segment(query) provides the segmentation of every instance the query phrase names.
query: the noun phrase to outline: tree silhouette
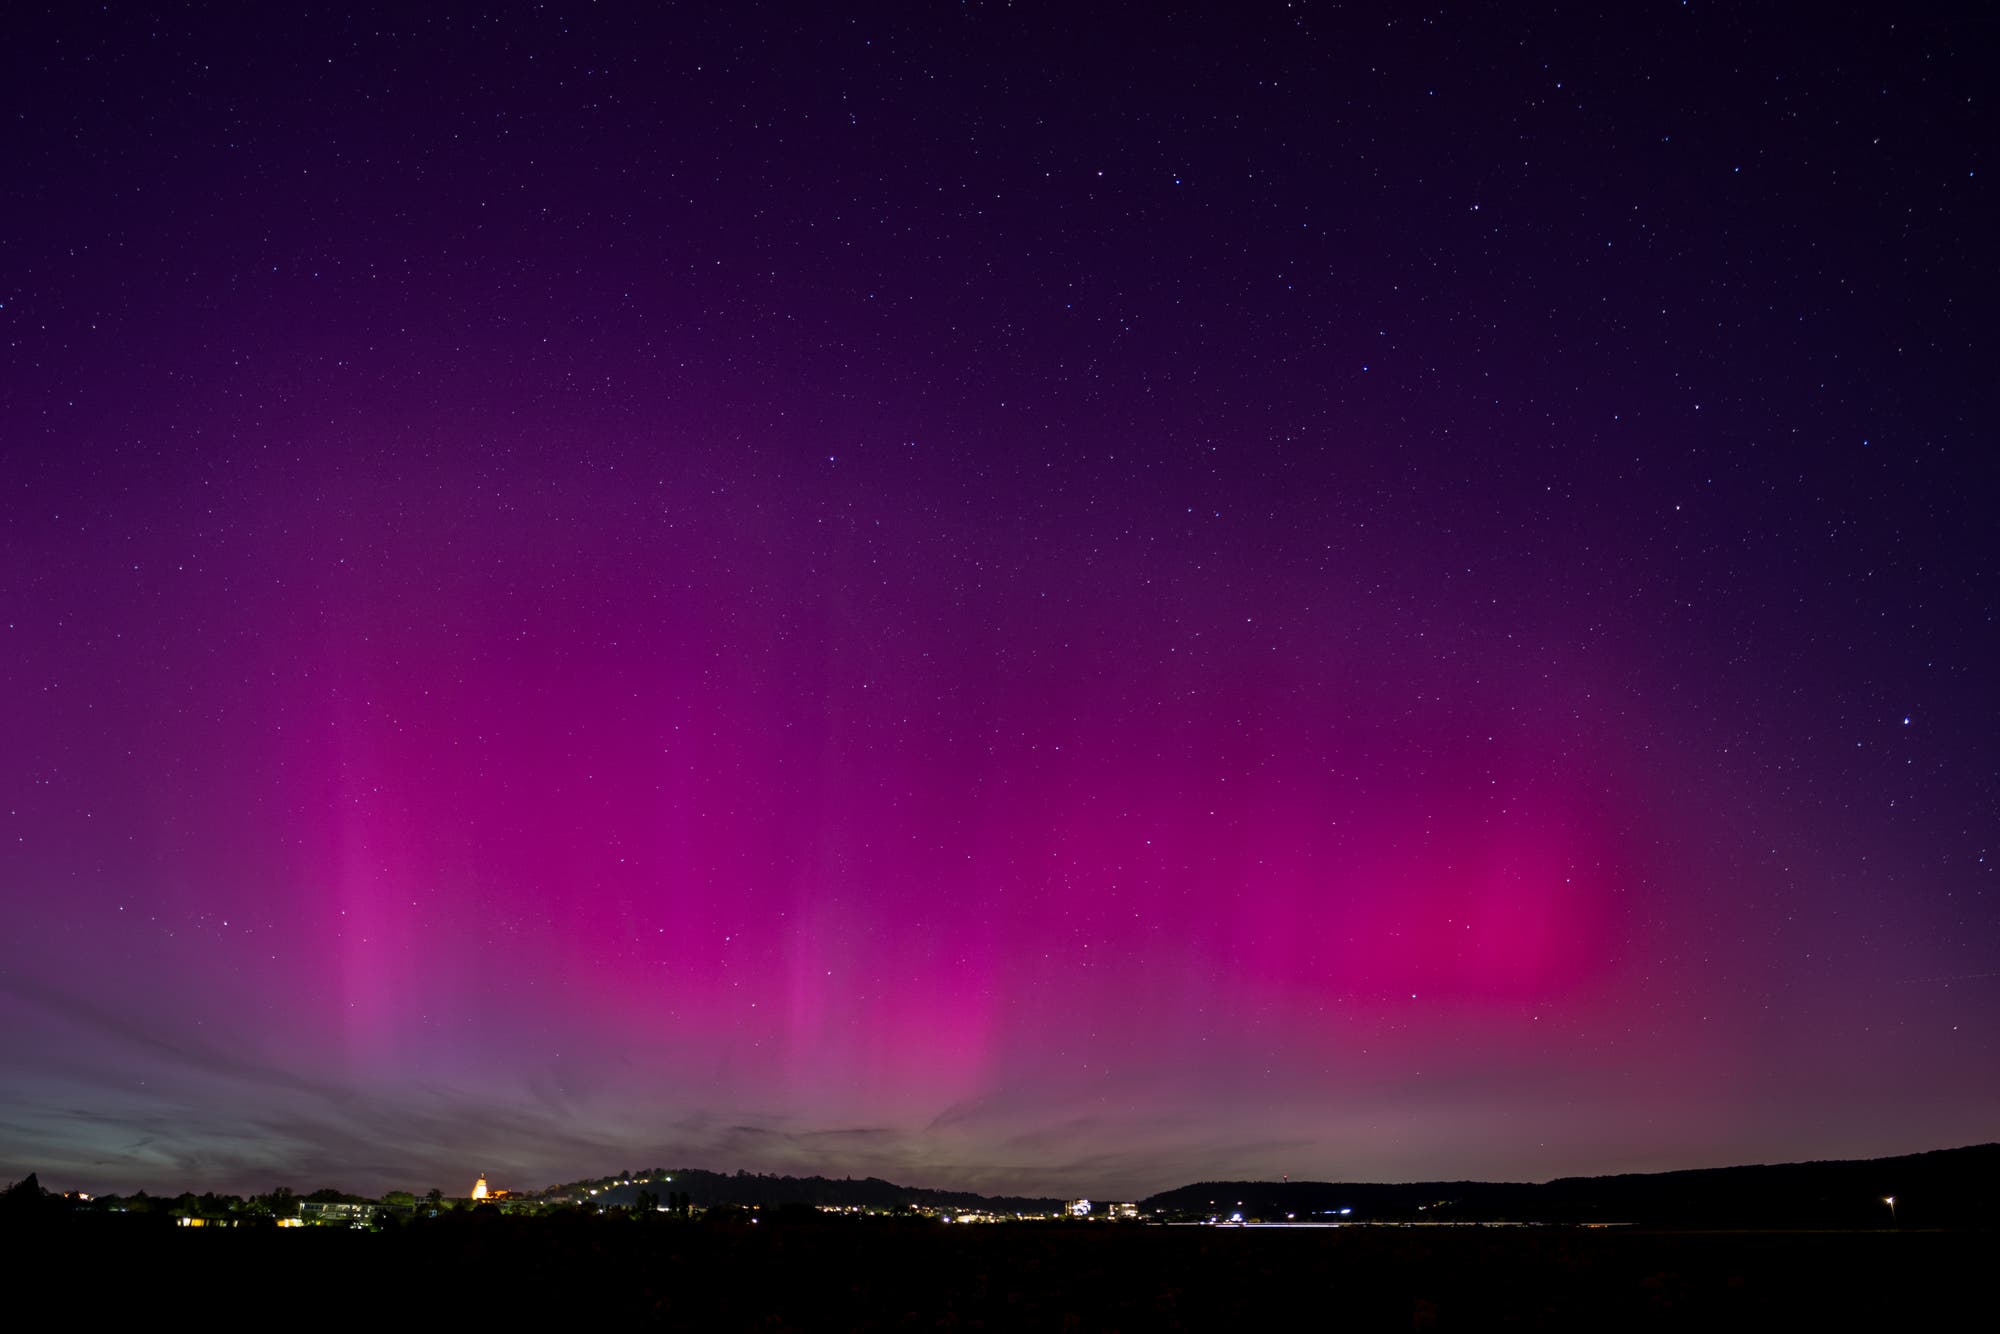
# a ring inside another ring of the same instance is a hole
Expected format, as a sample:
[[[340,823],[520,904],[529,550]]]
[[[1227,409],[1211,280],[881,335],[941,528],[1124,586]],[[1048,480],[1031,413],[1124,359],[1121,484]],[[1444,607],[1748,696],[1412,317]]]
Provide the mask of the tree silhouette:
[[[254,1203],[261,1211],[280,1218],[297,1216],[299,1201],[291,1187],[280,1186],[265,1194],[256,1197]]]
[[[0,1218],[10,1223],[35,1223],[52,1217],[61,1207],[60,1198],[51,1196],[40,1185],[37,1174],[32,1173],[12,1184],[0,1195]]]

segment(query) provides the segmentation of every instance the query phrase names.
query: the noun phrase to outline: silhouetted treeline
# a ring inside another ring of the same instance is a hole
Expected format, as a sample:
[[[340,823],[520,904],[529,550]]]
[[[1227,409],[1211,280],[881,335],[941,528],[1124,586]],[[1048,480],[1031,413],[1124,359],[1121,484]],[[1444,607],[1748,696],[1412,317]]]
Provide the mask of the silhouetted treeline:
[[[1149,1209],[1271,1217],[1313,1217],[1348,1208],[1353,1220],[1595,1222],[1684,1227],[1878,1228],[1991,1227],[2000,1206],[2000,1143],[1882,1159],[1751,1166],[1601,1177],[1564,1178],[1544,1183],[1442,1182],[1403,1183],[1251,1182],[1201,1182],[1151,1197],[1143,1203]]]
[[[1601,1177],[1562,1178],[1545,1183],[1445,1182],[1400,1183],[1202,1182],[1154,1195],[1141,1203],[1148,1216],[1280,1218],[1344,1217],[1349,1221],[1616,1223],[1673,1227],[1880,1228],[1988,1227],[2000,1212],[2000,1143],[1882,1159],[1751,1166]],[[598,1210],[691,1212],[728,1206],[769,1209],[788,1204],[890,1211],[914,1209],[1040,1214],[1056,1212],[1060,1200],[907,1187],[876,1178],[827,1178],[657,1168],[552,1189]],[[17,1219],[57,1217],[72,1211],[192,1216],[244,1224],[295,1216],[304,1202],[355,1203],[363,1199],[328,1186],[301,1197],[284,1187],[259,1195],[104,1196],[84,1204],[43,1190],[31,1175],[0,1195],[0,1212]],[[384,1203],[418,1213],[471,1206],[447,1201],[435,1189],[422,1201],[409,1192],[390,1192]],[[510,1200],[507,1208],[537,1207],[538,1196]]]
[[[622,1176],[583,1182],[557,1190],[596,1189],[600,1205],[632,1205],[642,1190],[660,1190],[670,1175],[672,1189],[684,1193],[698,1209],[730,1204],[743,1207],[801,1203],[820,1206],[892,1210],[911,1204],[920,1208],[982,1210],[1004,1213],[1051,1213],[1061,1208],[1062,1200],[1036,1197],[984,1196],[969,1192],[906,1187],[877,1178],[800,1177],[739,1172],[731,1174],[695,1169],[654,1169],[626,1179]]]

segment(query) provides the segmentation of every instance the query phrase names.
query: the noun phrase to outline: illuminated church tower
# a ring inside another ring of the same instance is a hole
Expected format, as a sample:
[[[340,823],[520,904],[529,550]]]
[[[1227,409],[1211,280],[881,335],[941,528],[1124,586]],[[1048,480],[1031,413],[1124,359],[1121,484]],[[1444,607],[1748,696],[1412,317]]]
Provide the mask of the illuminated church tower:
[[[488,1185],[485,1177],[481,1174],[476,1180],[471,1193],[471,1199],[476,1201],[488,1198]]]

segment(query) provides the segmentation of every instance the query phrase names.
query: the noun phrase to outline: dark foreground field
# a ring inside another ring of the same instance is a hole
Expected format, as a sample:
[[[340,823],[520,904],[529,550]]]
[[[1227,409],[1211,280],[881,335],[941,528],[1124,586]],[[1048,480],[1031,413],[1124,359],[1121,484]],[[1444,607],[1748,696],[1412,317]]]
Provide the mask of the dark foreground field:
[[[1341,1329],[1884,1329],[1986,1327],[1996,1234],[1979,1232],[1717,1233],[1455,1228],[1288,1231],[1067,1225],[945,1226],[866,1222],[729,1227],[490,1217],[442,1220],[381,1234],[317,1230],[214,1232],[106,1227],[15,1237],[10,1249],[14,1309],[63,1310],[76,1319],[178,1317],[198,1323],[253,1314],[278,1326],[361,1321],[359,1328],[395,1328],[408,1316],[459,1317],[480,1328],[538,1320],[697,1329],[1021,1329],[1152,1330]]]

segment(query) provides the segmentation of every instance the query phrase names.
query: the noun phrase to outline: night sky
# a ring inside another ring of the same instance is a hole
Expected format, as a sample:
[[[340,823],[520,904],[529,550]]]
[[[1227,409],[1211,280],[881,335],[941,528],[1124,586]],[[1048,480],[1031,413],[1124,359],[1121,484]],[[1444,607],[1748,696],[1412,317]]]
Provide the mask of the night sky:
[[[1896,1153],[1995,1139],[2000,1125],[2000,775],[1994,25],[1943,9],[1632,4],[1587,11],[1266,3],[1170,14],[1157,7],[575,5],[515,9],[9,8],[0,52],[0,1174],[89,1189],[523,1186],[654,1165],[881,1175],[918,1185],[1129,1196],[1206,1177],[1509,1178]]]

